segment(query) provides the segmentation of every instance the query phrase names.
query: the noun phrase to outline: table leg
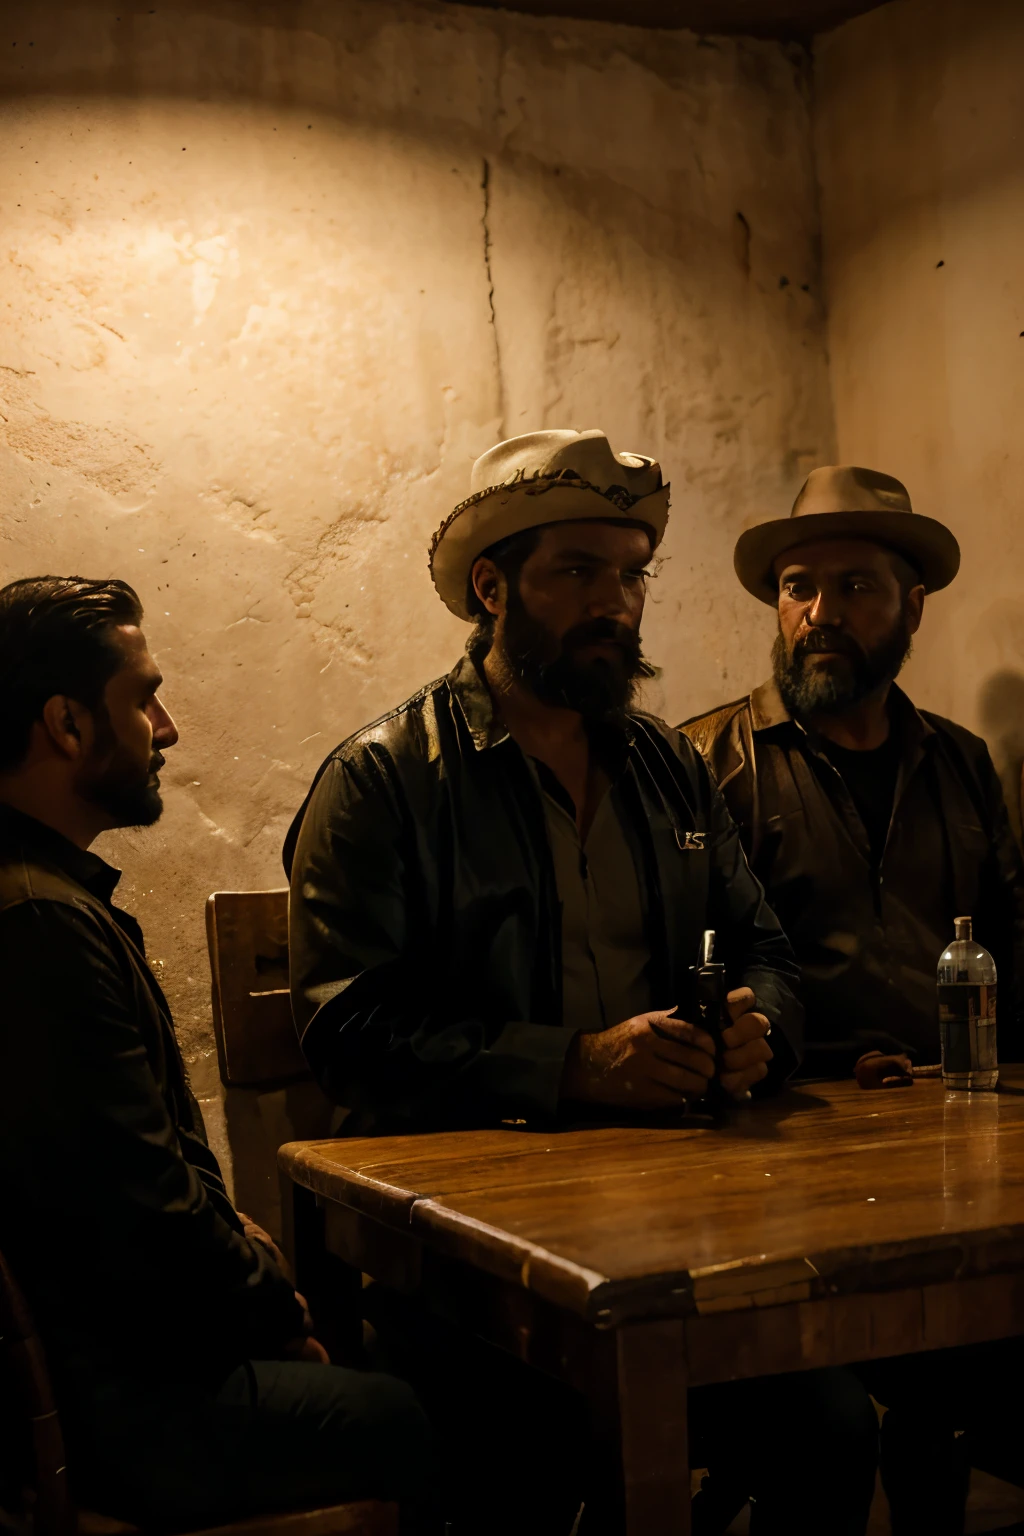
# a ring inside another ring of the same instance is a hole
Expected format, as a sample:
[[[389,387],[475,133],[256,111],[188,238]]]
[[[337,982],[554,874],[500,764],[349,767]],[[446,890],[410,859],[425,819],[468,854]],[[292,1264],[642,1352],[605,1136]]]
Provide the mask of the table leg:
[[[327,1250],[324,1238],[324,1212],[312,1192],[284,1178],[282,1182],[282,1218],[284,1251],[292,1266],[297,1290],[306,1297],[318,1336],[335,1364],[357,1367],[363,1363],[362,1322],[362,1278],[359,1270]]]
[[[590,1395],[597,1465],[588,1503],[586,1530],[612,1536],[690,1536],[690,1473],[687,1434],[687,1380],[684,1327],[680,1320],[628,1324],[600,1338],[596,1378]]]

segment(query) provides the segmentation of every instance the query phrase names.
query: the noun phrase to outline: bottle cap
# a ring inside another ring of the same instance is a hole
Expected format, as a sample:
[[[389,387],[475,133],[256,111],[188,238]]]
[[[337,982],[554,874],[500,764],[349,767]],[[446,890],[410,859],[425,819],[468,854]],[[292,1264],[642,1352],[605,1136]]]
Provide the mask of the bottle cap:
[[[965,940],[970,941],[972,938],[972,918],[969,916],[959,916],[954,919],[955,931],[955,938],[958,940]]]

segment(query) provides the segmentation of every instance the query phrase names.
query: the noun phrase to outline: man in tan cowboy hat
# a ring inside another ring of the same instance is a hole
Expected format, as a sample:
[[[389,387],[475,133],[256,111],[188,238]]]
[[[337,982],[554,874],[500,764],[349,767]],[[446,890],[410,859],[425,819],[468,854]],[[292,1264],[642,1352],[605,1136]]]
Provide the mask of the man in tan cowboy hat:
[[[681,729],[703,751],[741,833],[748,859],[793,944],[802,969],[807,1012],[804,1075],[835,1076],[855,1071],[864,1086],[911,1085],[911,1065],[939,1061],[935,967],[961,913],[973,915],[975,935],[995,956],[999,979],[998,1051],[1003,1060],[1022,1060],[1021,1006],[1024,957],[1024,876],[995,771],[984,742],[949,720],[918,710],[894,683],[921,623],[926,594],[949,585],[959,569],[958,542],[943,524],[913,512],[905,486],[888,475],[852,466],[813,470],[789,516],[744,531],[735,548],[735,568],[748,592],[779,611],[771,679],[748,696],[686,723]],[[973,1352],[872,1374],[871,1388],[890,1408],[883,1425],[883,1476],[890,1499],[894,1533],[962,1531],[968,1461],[954,1431],[975,1422],[992,1385],[981,1355]]]
[[[664,723],[636,710],[633,692],[648,669],[639,643],[648,563],[665,530],[669,496],[657,462],[637,454],[615,454],[602,432],[542,431],[499,444],[474,464],[470,496],[443,522],[430,547],[430,571],[439,597],[475,628],[455,670],[337,748],[324,764],[290,834],[292,1000],[304,1050],[321,1085],[349,1110],[348,1131],[368,1132],[672,1110],[704,1094],[716,1073],[725,1093],[740,1097],[778,1088],[800,1059],[800,1015],[790,949],[743,857],[738,838],[697,750]],[[844,1490],[851,1536],[863,1531],[871,1496],[876,1430],[860,1384],[827,1375],[777,1389],[773,1422],[806,1421],[820,1448],[821,1487],[809,1488],[803,1516],[780,1469],[787,1464],[745,1386],[730,1405],[718,1446],[736,1444],[732,1469],[769,1509],[782,1496],[793,1532],[819,1529],[816,1504],[829,1485]],[[703,931],[711,928],[728,971],[730,1016],[721,1061],[699,1027],[692,975]],[[489,1531],[551,1529],[522,1478],[489,1503]],[[544,1451],[517,1460],[542,1486],[565,1460],[565,1427],[554,1424]],[[497,1444],[514,1431],[477,1412],[475,1430]],[[460,1463],[486,1466],[486,1445]],[[542,1477],[537,1454],[556,1458]]]

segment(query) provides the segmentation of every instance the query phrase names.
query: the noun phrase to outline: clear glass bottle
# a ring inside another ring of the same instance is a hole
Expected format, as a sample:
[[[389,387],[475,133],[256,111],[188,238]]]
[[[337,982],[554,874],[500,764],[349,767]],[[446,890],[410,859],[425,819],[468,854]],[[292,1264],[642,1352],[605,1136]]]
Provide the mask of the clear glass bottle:
[[[968,916],[955,918],[955,938],[940,957],[937,970],[937,988],[943,1083],[949,1090],[994,1090],[998,1082],[996,1023],[997,970],[991,955],[972,938],[972,919]]]

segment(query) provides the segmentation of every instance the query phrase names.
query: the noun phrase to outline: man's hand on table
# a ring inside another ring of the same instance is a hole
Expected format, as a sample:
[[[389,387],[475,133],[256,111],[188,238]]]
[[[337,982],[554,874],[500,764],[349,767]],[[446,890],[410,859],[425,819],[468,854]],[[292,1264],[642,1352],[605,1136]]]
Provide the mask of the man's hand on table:
[[[698,1026],[673,1017],[675,1008],[640,1014],[600,1033],[577,1033],[567,1054],[561,1089],[564,1099],[645,1110],[685,1107],[686,1100],[703,1098],[716,1071],[714,1040]],[[766,1075],[772,1053],[766,1039],[770,1027],[767,1018],[753,1011],[754,995],[748,987],[728,993],[727,1004],[732,1023],[723,1033],[722,1085],[729,1094],[741,1098]]]
[[[880,1088],[904,1087],[913,1085],[913,1069],[909,1057],[902,1054],[888,1055],[876,1050],[864,1054],[857,1062],[854,1071],[857,1082],[862,1089],[872,1090]]]
[[[682,1108],[688,1098],[702,1098],[715,1071],[714,1042],[704,1031],[689,1022],[672,1017],[674,1008],[640,1014],[602,1032],[576,1034],[569,1048],[562,1080],[562,1097],[577,1101],[640,1109]]]
[[[766,1016],[756,1011],[756,1000],[752,989],[745,987],[728,992],[725,1004],[733,1024],[723,1031],[722,1086],[733,1097],[744,1098],[750,1089],[767,1076],[769,1063],[774,1057],[766,1037],[770,1034],[770,1023]]]

